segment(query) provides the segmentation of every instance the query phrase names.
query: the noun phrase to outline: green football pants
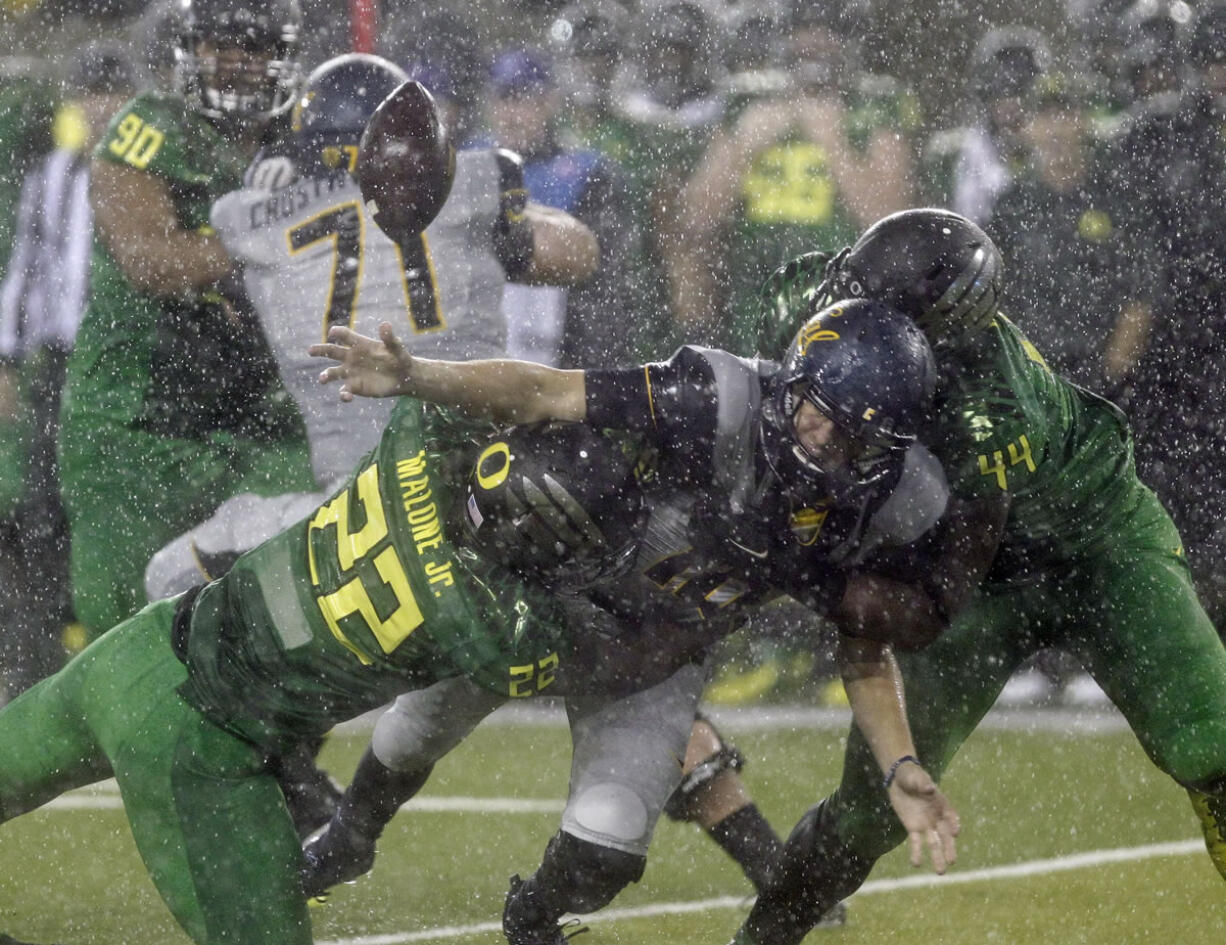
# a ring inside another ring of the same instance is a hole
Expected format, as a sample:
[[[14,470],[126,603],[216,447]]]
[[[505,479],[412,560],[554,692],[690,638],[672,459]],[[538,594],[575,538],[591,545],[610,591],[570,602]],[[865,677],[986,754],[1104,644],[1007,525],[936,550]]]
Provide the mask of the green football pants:
[[[117,779],[136,845],[158,891],[191,939],[204,945],[310,945],[312,939],[306,905],[298,884],[300,845],[276,782],[264,769],[260,750],[222,730],[181,699],[175,690],[187,674],[169,645],[174,601],[153,604],[95,641],[64,668],[0,710],[0,822],[36,808],[65,791],[113,775]]]
[[[1057,646],[1075,654],[1124,715],[1148,755],[1157,766],[1186,788],[1216,796],[1226,793],[1226,650],[1196,597],[1175,528],[1155,498],[1147,492],[1128,532],[1099,554],[1069,561],[1045,574],[1040,583],[1012,590],[985,589],[940,638],[925,650],[898,656],[906,686],[908,713],[920,759],[937,779],[991,706],[1011,674],[1040,647]],[[874,860],[906,838],[880,786],[880,773],[860,732],[853,730],[847,749],[842,782],[829,804],[840,842],[861,857]]]
[[[315,490],[305,439],[292,439],[269,444],[218,433],[207,440],[174,439],[128,428],[111,426],[88,432],[70,431],[61,440],[62,485],[71,534],[71,575],[76,616],[94,636],[136,612],[145,602],[144,573],[151,556],[168,542],[207,518],[224,499],[245,492],[268,495]]]

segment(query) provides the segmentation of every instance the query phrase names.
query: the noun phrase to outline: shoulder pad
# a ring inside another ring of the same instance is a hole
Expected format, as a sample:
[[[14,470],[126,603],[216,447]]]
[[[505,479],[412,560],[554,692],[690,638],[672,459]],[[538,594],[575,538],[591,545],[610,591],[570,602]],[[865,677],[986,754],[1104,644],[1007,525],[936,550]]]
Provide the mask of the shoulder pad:
[[[685,366],[687,372],[706,381],[706,396],[714,399],[716,409],[712,449],[713,471],[715,482],[728,491],[733,509],[738,508],[747,498],[753,486],[753,459],[762,392],[763,364],[755,359],[746,359],[719,349],[684,346],[674,356],[672,361]]]
[[[922,444],[916,443],[907,450],[900,479],[894,489],[873,515],[865,544],[901,546],[913,542],[934,526],[944,513],[949,497],[949,488],[943,468],[934,455]]]

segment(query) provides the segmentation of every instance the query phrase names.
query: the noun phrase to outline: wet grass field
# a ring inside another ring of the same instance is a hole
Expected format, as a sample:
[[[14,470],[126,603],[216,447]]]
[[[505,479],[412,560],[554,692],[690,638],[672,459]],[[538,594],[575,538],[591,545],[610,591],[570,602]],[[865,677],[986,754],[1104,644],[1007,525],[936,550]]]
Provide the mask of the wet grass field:
[[[944,879],[911,869],[902,850],[883,860],[851,905],[846,928],[813,932],[806,942],[857,945],[893,940],[942,945],[1121,945],[1125,943],[1220,944],[1226,929],[1226,889],[1198,843],[1199,831],[1185,794],[1152,767],[1128,732],[1113,720],[1042,712],[1004,717],[1013,724],[984,724],[956,759],[944,785],[964,817],[959,861]],[[403,810],[385,833],[375,870],[313,910],[317,941],[342,945],[394,945],[415,942],[499,945],[497,922],[510,873],[532,871],[556,826],[569,770],[567,731],[556,715],[531,713],[512,721],[491,720],[439,766],[417,809]],[[33,942],[67,945],[173,945],[189,941],[173,923],[143,871],[112,785],[103,785],[0,827],[0,932]],[[729,859],[693,827],[662,821],[645,876],[592,921],[580,945],[727,943],[748,908],[749,886]],[[763,810],[782,833],[836,782],[844,726],[837,714],[786,718],[732,713],[716,717],[749,760],[744,774]],[[346,781],[367,739],[360,726],[331,736],[323,760],[341,781]]]

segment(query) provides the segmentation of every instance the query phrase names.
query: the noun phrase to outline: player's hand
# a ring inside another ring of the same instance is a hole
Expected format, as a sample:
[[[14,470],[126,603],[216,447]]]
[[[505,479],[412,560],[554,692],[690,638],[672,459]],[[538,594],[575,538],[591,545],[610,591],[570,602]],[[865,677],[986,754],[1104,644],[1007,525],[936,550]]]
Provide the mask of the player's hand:
[[[736,135],[756,152],[770,146],[792,127],[796,118],[795,111],[792,101],[768,99],[751,104],[747,107],[738,120],[736,127]]]
[[[926,846],[935,873],[942,874],[956,861],[956,838],[960,831],[960,820],[957,812],[926,771],[918,765],[908,762],[899,767],[888,792],[891,805],[908,832],[911,864],[917,868],[923,865]]]
[[[341,401],[350,402],[355,396],[374,397],[396,396],[403,393],[413,369],[413,357],[403,346],[388,322],[383,322],[379,328],[379,339],[374,339],[342,326],[334,326],[329,330],[327,343],[311,345],[307,352],[314,357],[328,358],[339,363],[322,371],[318,379],[321,384],[342,381],[339,394]]]

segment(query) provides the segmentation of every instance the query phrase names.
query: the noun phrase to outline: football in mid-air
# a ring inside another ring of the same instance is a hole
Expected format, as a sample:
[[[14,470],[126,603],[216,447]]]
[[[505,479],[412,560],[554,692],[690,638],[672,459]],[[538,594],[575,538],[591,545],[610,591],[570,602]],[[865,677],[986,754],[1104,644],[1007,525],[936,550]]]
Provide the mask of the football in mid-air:
[[[433,97],[421,83],[411,79],[398,87],[380,104],[370,119],[360,140],[354,173],[364,201],[378,226],[394,241],[403,243],[416,238],[438,214],[450,194],[455,168],[455,152]]]

